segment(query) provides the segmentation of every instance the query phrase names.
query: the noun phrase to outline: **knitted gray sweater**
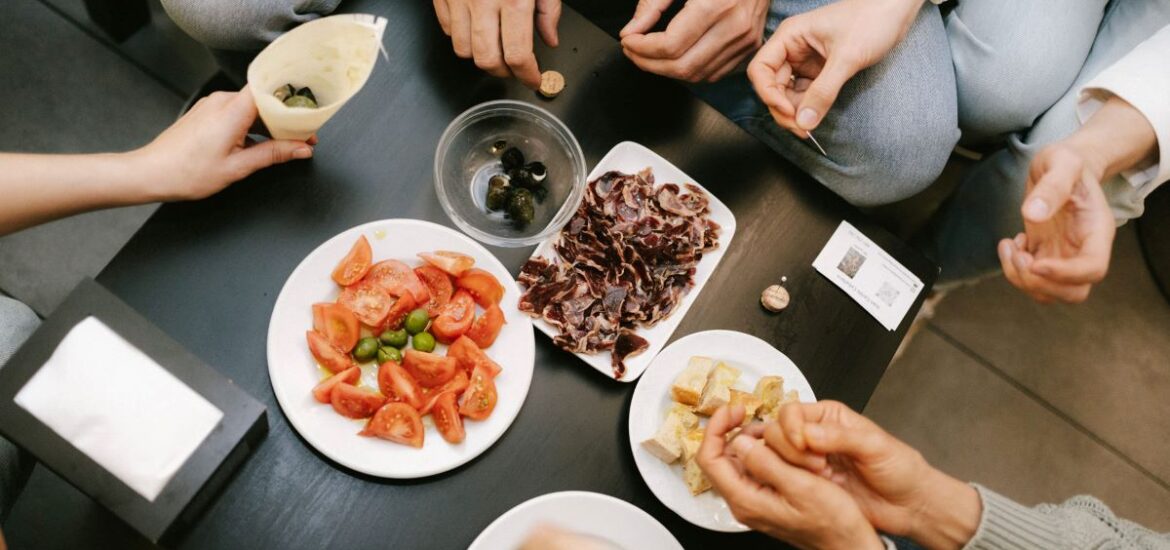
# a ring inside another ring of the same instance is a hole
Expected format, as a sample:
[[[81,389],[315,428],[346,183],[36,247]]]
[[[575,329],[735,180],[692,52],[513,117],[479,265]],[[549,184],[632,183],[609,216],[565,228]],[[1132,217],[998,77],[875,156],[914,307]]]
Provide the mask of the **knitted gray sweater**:
[[[981,496],[983,513],[976,533],[964,550],[1053,549],[1170,549],[1170,533],[1159,534],[1127,520],[1116,517],[1103,502],[1088,496],[1076,496],[1059,505],[1044,504],[1034,507],[1024,506],[978,484],[973,484]]]

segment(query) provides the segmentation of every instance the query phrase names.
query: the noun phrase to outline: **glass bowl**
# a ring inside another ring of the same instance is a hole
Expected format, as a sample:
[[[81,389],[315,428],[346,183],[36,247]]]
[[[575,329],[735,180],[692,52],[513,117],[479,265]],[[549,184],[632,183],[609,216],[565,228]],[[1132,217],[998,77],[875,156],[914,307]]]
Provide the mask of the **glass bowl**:
[[[434,163],[434,184],[442,207],[454,223],[468,235],[486,244],[505,247],[524,247],[544,241],[566,224],[574,213],[582,197],[587,175],[584,156],[576,139],[561,121],[544,109],[521,101],[497,100],[476,105],[454,119],[439,140]],[[505,173],[499,154],[494,145],[501,140],[523,152],[526,163],[540,161],[547,167],[547,176],[543,182],[548,194],[536,204],[533,222],[520,229],[500,211],[490,213],[485,206],[488,181],[493,175]]]

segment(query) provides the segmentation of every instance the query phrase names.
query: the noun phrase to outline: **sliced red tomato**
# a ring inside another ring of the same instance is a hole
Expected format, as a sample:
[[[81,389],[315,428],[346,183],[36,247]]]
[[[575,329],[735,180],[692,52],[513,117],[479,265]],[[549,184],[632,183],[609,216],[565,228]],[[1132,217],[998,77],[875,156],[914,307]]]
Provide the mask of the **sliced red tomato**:
[[[466,372],[468,377],[472,375],[476,366],[483,366],[493,378],[501,372],[501,367],[483,352],[472,339],[464,335],[448,346],[447,356],[455,359],[461,371]]]
[[[457,252],[440,250],[432,253],[421,253],[417,255],[428,263],[444,271],[454,277],[459,277],[474,265],[474,259],[467,255]]]
[[[465,437],[465,432],[461,415],[456,405],[456,395],[451,392],[444,392],[439,397],[431,413],[437,428],[443,438],[450,443],[455,444],[461,443]]]
[[[422,449],[425,434],[419,413],[413,408],[403,403],[392,402],[382,406],[367,423],[359,435],[376,437]]]
[[[325,336],[315,331],[307,331],[306,336],[311,353],[320,365],[334,374],[339,373],[355,365],[350,355],[331,344]]]
[[[314,322],[313,326],[314,330],[322,334],[335,346],[345,351],[352,351],[360,337],[360,328],[358,319],[347,307],[333,303],[319,303],[312,306]]]
[[[401,402],[405,403],[416,409],[421,408],[425,401],[418,382],[404,368],[391,360],[379,366],[378,381],[380,390],[390,401]]]
[[[446,383],[441,386],[434,388],[423,388],[425,403],[419,413],[425,416],[432,410],[439,396],[447,392],[453,393],[457,396],[461,395],[469,385],[469,376],[461,370],[457,370],[455,376]]]
[[[429,299],[425,306],[430,317],[437,317],[442,307],[448,303],[454,291],[454,287],[450,276],[442,270],[430,265],[424,265],[414,269],[417,276],[428,289]]]
[[[338,299],[338,303],[349,309],[363,325],[377,327],[381,325],[388,315],[395,300],[387,292],[378,286],[367,282],[362,282],[344,289]]]
[[[368,388],[361,388],[348,384],[336,384],[331,391],[331,403],[335,411],[343,416],[356,419],[367,418],[371,416],[385,403],[386,399],[380,394]]]
[[[419,279],[411,267],[403,262],[396,260],[386,260],[373,265],[365,279],[379,286],[394,296],[400,297],[406,294],[410,294],[417,304],[425,304],[429,297],[428,289]]]
[[[496,405],[498,397],[494,381],[486,368],[477,364],[471,377],[468,389],[464,392],[459,401],[459,412],[463,415],[474,420],[484,420],[490,415]]]
[[[387,330],[397,330],[402,327],[404,320],[411,311],[416,308],[416,304],[410,293],[396,299],[393,304],[386,318],[380,328],[382,331]]]
[[[454,358],[441,356],[433,353],[419,351],[408,347],[403,354],[403,366],[422,387],[435,387],[440,386],[452,379],[457,369],[457,362]]]
[[[480,349],[485,349],[493,344],[505,322],[504,314],[498,305],[493,304],[485,310],[485,312],[476,318],[469,330],[467,331],[466,336],[473,340]]]
[[[358,366],[353,366],[322,381],[312,390],[313,395],[316,400],[322,403],[330,403],[332,389],[339,384],[348,384],[352,385],[360,379],[361,371]]]
[[[354,244],[349,252],[336,267],[332,274],[332,278],[338,285],[347,286],[354,284],[363,278],[370,269],[372,260],[372,251],[367,239],[363,234]]]
[[[456,279],[455,284],[458,288],[467,290],[481,307],[487,308],[500,302],[506,290],[491,273],[479,268],[472,268]]]
[[[435,317],[431,325],[431,332],[438,341],[446,344],[454,341],[469,330],[474,319],[475,304],[470,294],[460,289],[455,293],[450,302],[443,307],[439,315]]]

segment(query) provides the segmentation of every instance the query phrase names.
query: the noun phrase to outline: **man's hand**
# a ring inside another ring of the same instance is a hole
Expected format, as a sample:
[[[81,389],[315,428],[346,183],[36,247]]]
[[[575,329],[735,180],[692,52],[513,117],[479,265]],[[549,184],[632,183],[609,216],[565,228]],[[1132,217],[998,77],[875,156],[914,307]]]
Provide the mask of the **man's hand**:
[[[792,403],[782,408],[777,422],[768,425],[762,434],[768,447],[778,453],[784,460],[830,480],[849,494],[873,526],[884,532],[908,537],[927,547],[959,547],[973,535],[980,518],[980,499],[973,488],[932,468],[916,450],[890,435],[871,421],[838,402],[822,401],[817,403]]]
[[[726,434],[743,420],[744,410],[742,406],[725,407],[719,409],[709,421],[704,439],[696,457],[698,464],[728,504],[734,516],[747,526],[804,548],[843,549],[879,549],[883,546],[874,529],[866,520],[857,506],[845,491],[830,481],[786,462],[760,440],[748,435],[739,435],[732,446],[738,449],[734,454],[726,443]]]
[[[769,109],[776,122],[802,139],[820,123],[835,101],[842,88],[854,75],[884,58],[905,36],[922,4],[921,0],[843,0],[786,19],[749,64],[748,75],[756,92]]]
[[[649,72],[689,82],[717,81],[738,67],[762,44],[769,0],[687,0],[685,5],[671,21],[664,32],[648,33],[674,0],[639,0],[633,18],[620,32],[621,41],[624,52],[638,67]]]
[[[1100,282],[1107,274],[1115,230],[1115,220],[1100,185],[1103,169],[1075,147],[1059,142],[1043,149],[1032,161],[1027,184],[1027,194],[1021,209],[1026,232],[1000,242],[998,252],[1005,276],[1012,284],[1043,304],[1055,301],[1078,303],[1087,299],[1093,284]]]
[[[534,36],[534,24],[544,42],[552,48],[559,44],[557,29],[562,7],[561,0],[433,0],[435,11],[444,33],[451,37],[454,50],[459,57],[473,59],[478,67],[497,77],[515,77],[530,88],[539,89],[541,73],[533,52]]]
[[[148,178],[143,196],[162,201],[187,200],[205,198],[262,168],[296,159],[306,159],[312,157],[315,137],[306,142],[290,140],[270,140],[250,145],[246,141],[248,130],[256,120],[257,111],[250,91],[246,87],[239,92],[217,92],[201,99],[184,115],[149,144],[128,154]]]

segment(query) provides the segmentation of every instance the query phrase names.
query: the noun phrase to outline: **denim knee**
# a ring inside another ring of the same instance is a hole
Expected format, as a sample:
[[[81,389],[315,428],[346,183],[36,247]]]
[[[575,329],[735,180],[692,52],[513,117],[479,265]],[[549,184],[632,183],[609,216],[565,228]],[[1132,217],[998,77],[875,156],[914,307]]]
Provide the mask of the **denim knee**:
[[[234,0],[161,0],[164,9],[180,28],[197,40],[212,49],[238,51],[258,51],[281,34],[298,24],[332,12],[341,0],[251,0],[245,3]]]
[[[940,123],[936,128],[907,128],[894,138],[883,136],[876,141],[858,143],[842,161],[825,163],[825,169],[814,175],[826,186],[853,205],[861,207],[881,206],[907,199],[923,191],[936,181],[949,159],[959,135],[957,127]]]

